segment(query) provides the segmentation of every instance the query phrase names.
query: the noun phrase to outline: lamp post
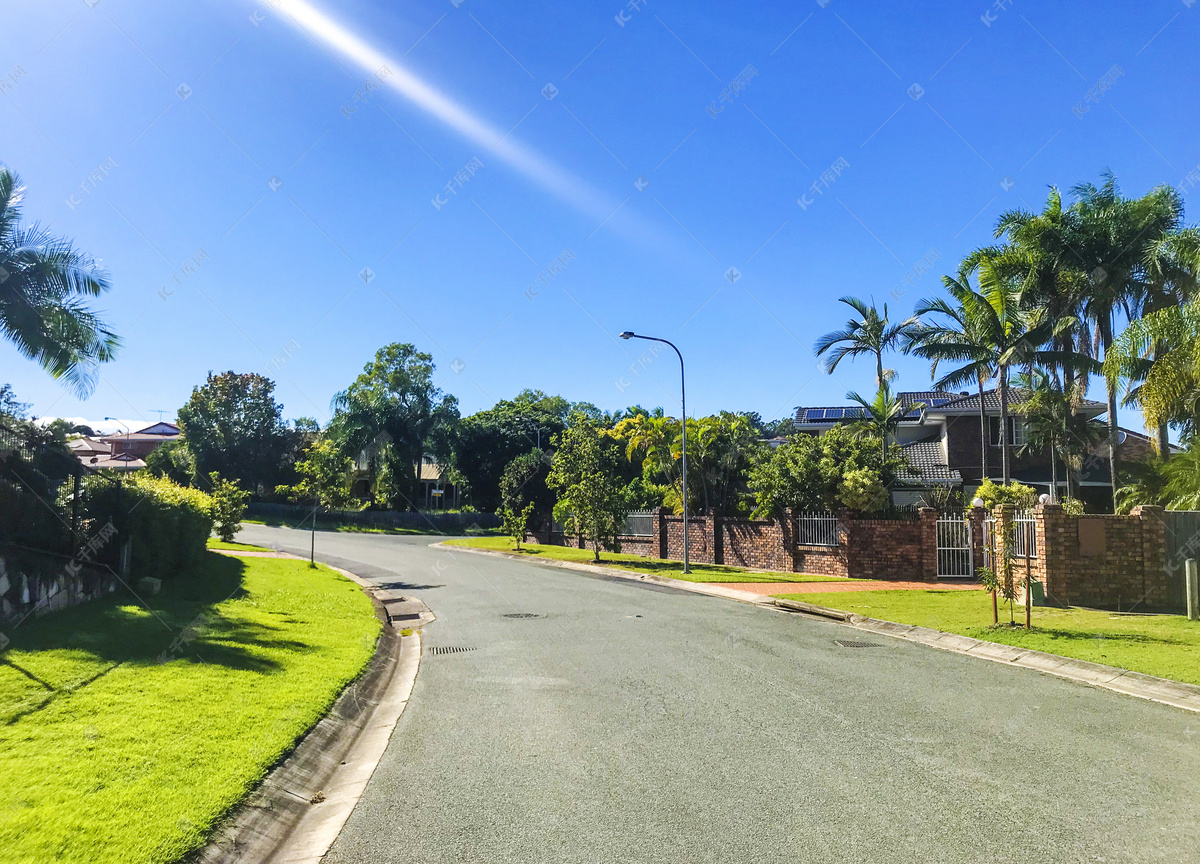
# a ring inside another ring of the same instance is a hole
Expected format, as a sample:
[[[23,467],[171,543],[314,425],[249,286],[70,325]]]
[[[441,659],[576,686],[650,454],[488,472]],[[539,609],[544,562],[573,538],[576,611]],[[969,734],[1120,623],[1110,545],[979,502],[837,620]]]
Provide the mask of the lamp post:
[[[634,338],[666,344],[672,348],[679,358],[681,370],[682,455],[683,532],[683,574],[690,574],[690,560],[688,538],[688,506],[687,483],[686,428],[686,393],[684,363],[681,352],[673,343],[665,339],[636,334],[630,330],[620,333],[621,338],[626,340]]]

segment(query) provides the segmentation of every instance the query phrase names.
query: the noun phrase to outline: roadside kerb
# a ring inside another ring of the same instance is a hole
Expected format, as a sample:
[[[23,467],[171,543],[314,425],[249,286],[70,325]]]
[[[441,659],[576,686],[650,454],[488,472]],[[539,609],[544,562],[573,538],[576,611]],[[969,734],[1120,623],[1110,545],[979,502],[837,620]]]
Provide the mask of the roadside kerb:
[[[386,591],[346,570],[330,567],[363,588],[383,625],[373,656],[360,676],[342,692],[327,715],[303,736],[293,750],[264,779],[257,789],[222,822],[208,845],[186,860],[193,864],[317,864],[329,850],[364,791],[389,742],[392,733],[408,701],[420,665],[421,633],[402,636],[387,607]],[[237,551],[213,550],[236,556]]]
[[[435,548],[508,558],[545,566],[574,570],[638,582],[649,582],[686,591],[731,599],[759,606],[818,617],[852,628],[1004,664],[1021,667],[1182,709],[1200,713],[1200,686],[1193,685],[1113,667],[916,626],[886,621],[809,603],[782,599],[660,576],[578,562],[534,559],[520,554],[439,543],[429,544]],[[796,593],[803,592],[800,582]]]

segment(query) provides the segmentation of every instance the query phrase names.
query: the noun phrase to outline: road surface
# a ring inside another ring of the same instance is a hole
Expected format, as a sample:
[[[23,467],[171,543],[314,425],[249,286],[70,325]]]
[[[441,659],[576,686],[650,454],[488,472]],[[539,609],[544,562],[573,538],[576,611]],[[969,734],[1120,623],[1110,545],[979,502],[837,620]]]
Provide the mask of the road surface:
[[[369,785],[326,860],[327,864],[498,862],[739,862],[1200,862],[1200,716],[1048,676],[732,601],[503,559],[428,548],[439,538],[319,532],[317,557],[423,599],[438,617],[424,632],[424,653],[412,698]],[[309,533],[248,525],[238,539],[308,554]],[[835,639],[871,641],[880,647],[840,648]]]

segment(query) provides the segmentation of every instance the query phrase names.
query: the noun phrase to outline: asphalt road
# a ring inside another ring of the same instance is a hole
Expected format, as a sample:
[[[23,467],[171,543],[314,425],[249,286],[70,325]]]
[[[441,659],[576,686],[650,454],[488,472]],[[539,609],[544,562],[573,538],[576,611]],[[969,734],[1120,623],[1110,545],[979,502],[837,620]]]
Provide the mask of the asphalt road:
[[[868,638],[851,628],[725,600],[507,560],[428,548],[438,538],[326,533],[317,534],[318,557],[422,598],[439,619],[424,629],[424,653],[413,696],[360,803],[325,860],[331,864],[470,862],[890,862],[1200,862],[1200,716],[1029,671],[880,637],[867,649],[840,648],[833,640]],[[238,539],[308,553],[308,533],[249,525]],[[435,647],[471,647],[469,652],[433,654]]]

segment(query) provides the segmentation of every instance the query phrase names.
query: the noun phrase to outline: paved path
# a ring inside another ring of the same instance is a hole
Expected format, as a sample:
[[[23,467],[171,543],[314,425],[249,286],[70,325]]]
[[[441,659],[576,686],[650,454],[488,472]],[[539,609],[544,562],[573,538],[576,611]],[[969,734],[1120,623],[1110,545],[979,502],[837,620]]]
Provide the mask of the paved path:
[[[664,587],[428,547],[431,538],[319,533],[317,556],[426,601],[439,619],[424,628],[425,654],[410,703],[361,801],[326,860],[327,864],[481,862],[840,862],[1191,862],[1200,847],[1200,726],[1194,714],[1043,675],[879,636],[868,650],[839,647],[833,640],[871,636],[841,625]],[[307,552],[308,534],[250,525],[238,538]]]
[[[705,583],[727,588],[765,595],[775,595],[789,593],[824,593],[887,590],[981,590],[978,584],[954,583],[938,583],[880,580],[855,580],[853,581],[821,582],[774,582],[752,583]]]

